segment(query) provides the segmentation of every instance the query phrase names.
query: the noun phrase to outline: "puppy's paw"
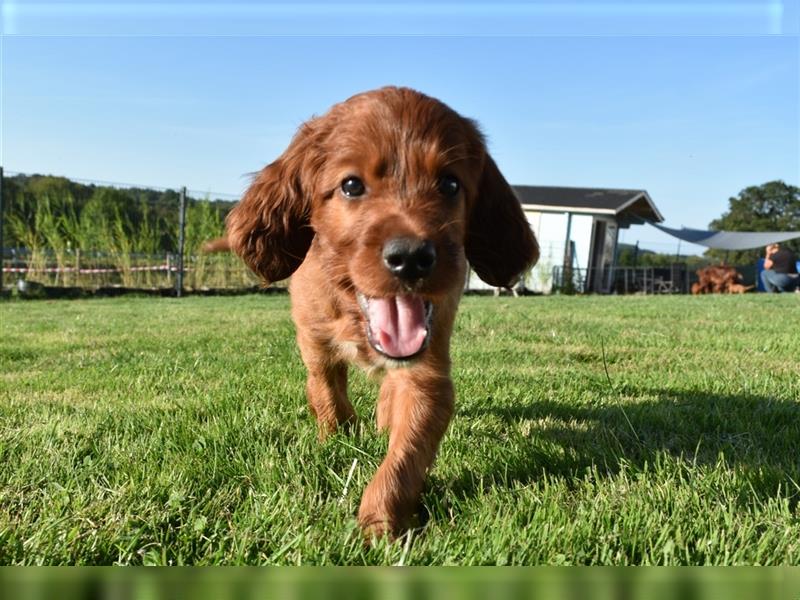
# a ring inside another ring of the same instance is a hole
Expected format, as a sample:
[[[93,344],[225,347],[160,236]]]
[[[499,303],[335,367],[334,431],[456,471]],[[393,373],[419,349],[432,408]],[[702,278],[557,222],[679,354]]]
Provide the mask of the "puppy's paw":
[[[358,523],[366,539],[388,537],[393,540],[402,532],[404,524],[401,519],[379,504],[375,502],[369,502],[366,494],[358,513]]]

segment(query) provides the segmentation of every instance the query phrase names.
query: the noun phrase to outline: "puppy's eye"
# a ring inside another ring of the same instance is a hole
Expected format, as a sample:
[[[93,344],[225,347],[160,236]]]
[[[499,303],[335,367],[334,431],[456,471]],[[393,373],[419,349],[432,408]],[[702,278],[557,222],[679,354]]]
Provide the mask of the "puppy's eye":
[[[457,178],[451,175],[445,175],[440,178],[438,182],[438,190],[443,196],[451,198],[456,196],[460,190],[460,184]]]
[[[349,198],[353,198],[361,196],[365,193],[366,190],[363,181],[357,177],[347,177],[342,181],[341,186],[342,193]]]

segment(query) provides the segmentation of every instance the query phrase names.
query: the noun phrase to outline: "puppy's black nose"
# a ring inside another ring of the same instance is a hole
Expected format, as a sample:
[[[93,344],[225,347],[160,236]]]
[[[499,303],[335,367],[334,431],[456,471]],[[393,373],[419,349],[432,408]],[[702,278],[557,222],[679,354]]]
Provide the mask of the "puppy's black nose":
[[[404,237],[391,239],[384,245],[382,254],[384,263],[388,270],[397,277],[406,281],[415,281],[429,276],[435,266],[436,258],[435,247],[430,241]]]

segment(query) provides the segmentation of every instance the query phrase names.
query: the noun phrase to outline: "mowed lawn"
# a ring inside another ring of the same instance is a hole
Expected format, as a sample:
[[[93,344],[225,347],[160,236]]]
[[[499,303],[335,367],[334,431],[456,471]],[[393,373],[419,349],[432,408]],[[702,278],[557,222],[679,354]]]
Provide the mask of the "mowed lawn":
[[[423,496],[423,525],[396,542],[365,545],[354,521],[361,493],[385,453],[387,438],[374,430],[377,383],[351,370],[350,395],[362,419],[354,435],[337,434],[320,444],[304,398],[304,375],[285,296],[195,297],[180,299],[126,298],[73,301],[5,302],[0,312],[0,563],[54,564],[799,564],[800,550],[800,295],[744,296],[464,298],[452,346],[458,407]]]

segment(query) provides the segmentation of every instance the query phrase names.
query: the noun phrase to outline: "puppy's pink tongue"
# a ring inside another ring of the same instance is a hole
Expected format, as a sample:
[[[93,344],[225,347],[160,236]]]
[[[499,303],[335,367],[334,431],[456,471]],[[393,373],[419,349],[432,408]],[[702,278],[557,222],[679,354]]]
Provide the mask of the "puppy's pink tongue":
[[[390,357],[401,358],[413,355],[420,351],[427,335],[425,320],[425,307],[422,298],[408,296],[398,296],[387,298],[370,298],[368,305],[368,313],[372,337],[382,348],[384,353]]]

